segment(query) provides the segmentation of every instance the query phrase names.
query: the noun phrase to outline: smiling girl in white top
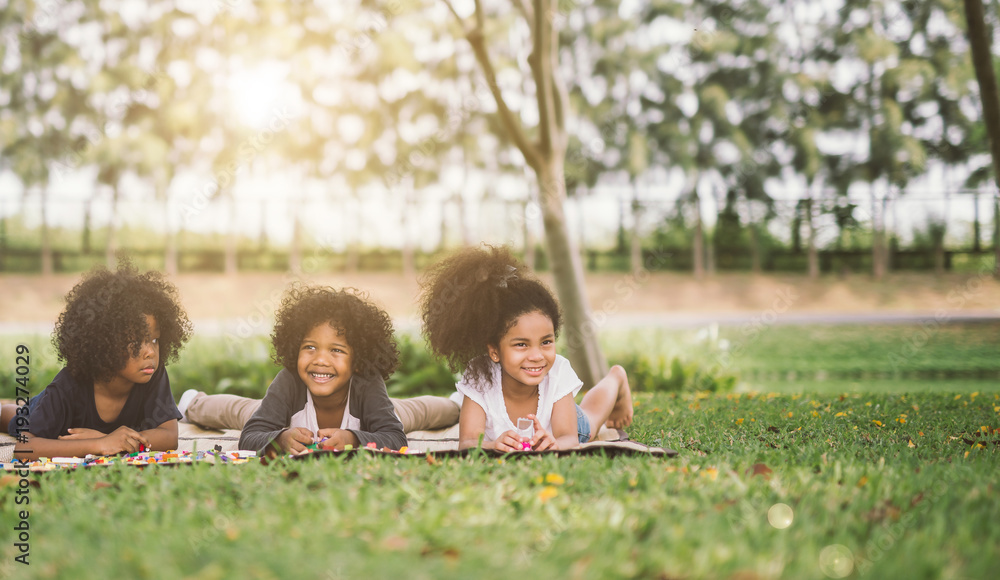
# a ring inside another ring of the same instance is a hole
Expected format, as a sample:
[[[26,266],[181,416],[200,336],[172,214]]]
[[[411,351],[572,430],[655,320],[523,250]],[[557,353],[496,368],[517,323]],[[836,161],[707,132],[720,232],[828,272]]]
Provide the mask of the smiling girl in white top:
[[[424,335],[433,351],[446,359],[453,372],[464,372],[456,388],[464,396],[460,417],[460,448],[476,447],[483,435],[483,447],[505,451],[565,449],[593,439],[603,423],[613,428],[629,426],[633,415],[631,395],[625,371],[617,365],[576,404],[574,398],[583,385],[567,360],[556,354],[555,343],[561,320],[559,307],[551,292],[519,264],[506,247],[488,247],[465,250],[433,266],[426,276],[421,302]],[[529,438],[523,437],[516,427],[518,418],[531,418],[535,433]]]

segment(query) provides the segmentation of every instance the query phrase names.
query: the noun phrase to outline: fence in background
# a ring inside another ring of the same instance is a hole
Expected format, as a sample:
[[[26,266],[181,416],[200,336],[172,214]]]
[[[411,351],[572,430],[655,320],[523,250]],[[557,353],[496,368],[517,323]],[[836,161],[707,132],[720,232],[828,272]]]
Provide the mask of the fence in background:
[[[109,199],[99,197],[89,200],[54,197],[45,202],[54,271],[79,271],[106,261],[110,224],[116,223],[116,246],[147,268],[164,268],[168,236],[176,242],[178,271],[224,271],[228,260],[239,270],[286,271],[290,266],[297,222],[301,258],[311,258],[317,269],[327,271],[400,269],[408,261],[418,269],[452,247],[481,242],[512,244],[519,251],[534,248],[536,268],[546,268],[541,214],[536,205],[525,200],[430,198],[407,202],[392,199],[364,200],[348,197],[321,199],[212,199],[193,213],[183,203],[123,198],[112,213]],[[994,197],[988,193],[964,192],[947,195],[914,194],[875,202],[856,199],[850,228],[840,227],[832,202],[814,217],[822,271],[871,270],[871,224],[882,224],[889,234],[891,268],[919,270],[935,268],[935,238],[940,238],[945,269],[966,269],[991,256],[997,223]],[[630,234],[637,226],[645,252],[655,252],[657,268],[681,271],[692,269],[691,240],[696,211],[691,204],[680,204],[655,188],[640,190],[637,203],[632,189],[604,189],[594,194],[568,199],[566,210],[569,229],[591,270],[628,270]],[[701,213],[717,270],[749,270],[754,262],[745,225],[752,219],[758,223],[760,265],[764,271],[806,271],[806,231],[799,200],[777,200],[771,209],[742,202],[735,207],[745,229],[724,231],[717,219],[716,200],[703,200]],[[37,195],[14,199],[0,195],[0,272],[34,272],[42,268],[42,207]]]

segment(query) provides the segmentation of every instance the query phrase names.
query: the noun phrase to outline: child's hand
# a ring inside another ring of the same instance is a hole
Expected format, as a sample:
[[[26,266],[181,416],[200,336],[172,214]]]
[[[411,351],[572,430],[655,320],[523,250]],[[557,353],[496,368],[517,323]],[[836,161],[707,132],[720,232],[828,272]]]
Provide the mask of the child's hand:
[[[63,440],[71,440],[94,439],[105,437],[106,434],[96,430],[87,428],[70,428],[68,431],[68,435],[59,436],[58,439]]]
[[[540,422],[534,414],[529,414],[526,416],[534,421],[534,434],[531,441],[532,446],[532,450],[539,451],[559,449],[556,440],[542,426]]]
[[[523,451],[522,442],[523,440],[516,430],[510,430],[500,435],[497,440],[494,441],[494,449],[504,452]]]
[[[313,443],[313,433],[305,428],[297,427],[290,428],[281,433],[276,440],[278,444],[285,453],[299,454],[306,451],[306,445]]]
[[[94,439],[96,447],[95,452],[101,455],[111,455],[123,452],[130,453],[139,451],[140,444],[150,448],[150,442],[141,434],[126,426],[121,426],[110,434],[104,435],[97,439]],[[85,436],[80,439],[87,439]]]
[[[325,449],[343,450],[346,445],[350,444],[356,448],[360,446],[360,442],[355,434],[348,430],[336,428],[327,428],[318,430],[317,436],[322,439],[324,437],[328,439],[321,445]]]

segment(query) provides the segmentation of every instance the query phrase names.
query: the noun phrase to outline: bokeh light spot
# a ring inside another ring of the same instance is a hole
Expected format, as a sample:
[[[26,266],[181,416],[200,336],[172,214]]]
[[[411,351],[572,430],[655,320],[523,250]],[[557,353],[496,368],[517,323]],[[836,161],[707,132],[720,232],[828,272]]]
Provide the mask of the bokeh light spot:
[[[793,511],[791,507],[786,504],[779,503],[774,505],[769,509],[767,515],[768,521],[775,529],[784,529],[790,526],[793,521]]]

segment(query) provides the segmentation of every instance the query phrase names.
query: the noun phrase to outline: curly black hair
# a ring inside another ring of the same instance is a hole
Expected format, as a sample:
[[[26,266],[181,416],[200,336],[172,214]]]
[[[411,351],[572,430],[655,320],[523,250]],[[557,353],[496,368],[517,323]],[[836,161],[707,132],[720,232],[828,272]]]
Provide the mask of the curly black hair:
[[[353,351],[354,372],[363,376],[380,376],[386,381],[399,364],[399,355],[391,319],[386,312],[371,302],[366,292],[352,288],[338,289],[318,286],[303,286],[296,284],[289,288],[282,300],[271,337],[274,348],[273,361],[296,374],[300,345],[306,334],[318,325],[328,323],[343,335]]]
[[[557,335],[562,321],[559,306],[551,291],[531,274],[512,254],[508,246],[495,247],[484,244],[482,248],[469,248],[449,257],[434,265],[424,274],[420,304],[424,335],[433,352],[445,359],[452,372],[464,372],[465,378],[473,384],[483,382],[490,376],[491,362],[487,355],[487,346],[495,346],[521,315],[537,311],[549,317]]]
[[[152,315],[156,320],[160,335],[160,365],[175,361],[182,346],[190,337],[192,327],[187,315],[179,303],[177,290],[161,273],[153,271],[140,273],[127,258],[120,258],[115,273],[102,266],[94,268],[65,296],[66,306],[55,324],[52,342],[72,376],[81,382],[108,381],[124,368],[130,357],[139,356],[142,343],[148,338],[150,332],[145,316]]]

